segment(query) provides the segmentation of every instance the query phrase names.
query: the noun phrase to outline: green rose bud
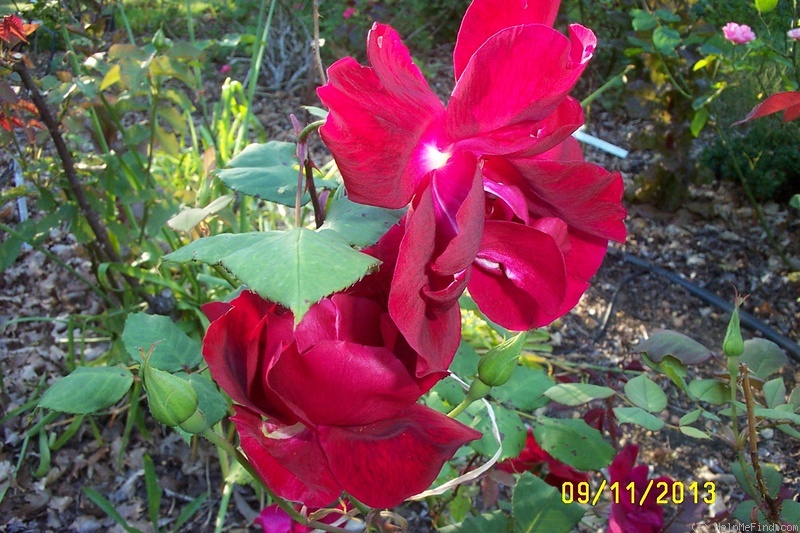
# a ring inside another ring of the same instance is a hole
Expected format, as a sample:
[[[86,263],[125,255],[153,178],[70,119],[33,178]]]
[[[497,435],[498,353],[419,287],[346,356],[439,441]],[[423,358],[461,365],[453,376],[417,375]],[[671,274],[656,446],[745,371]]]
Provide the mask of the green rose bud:
[[[151,412],[158,421],[170,427],[178,426],[189,420],[197,412],[198,400],[196,392],[190,383],[170,373],[154,368],[145,360],[142,366],[142,375]],[[189,427],[197,427],[196,422],[190,422]]]
[[[723,343],[723,352],[729,357],[738,357],[744,352],[744,342],[741,333],[740,326],[740,322],[738,310],[741,300],[737,297],[734,308],[726,333]]]
[[[779,0],[755,0],[755,7],[760,13],[764,13],[769,12],[775,9]]]
[[[209,427],[205,415],[197,408],[191,416],[179,425],[180,428],[190,434],[199,434]]]
[[[527,332],[522,332],[516,336],[506,340],[504,342],[493,348],[482,357],[478,365],[478,377],[483,383],[492,387],[501,385],[507,382],[513,374],[517,365],[517,361],[528,334]]]

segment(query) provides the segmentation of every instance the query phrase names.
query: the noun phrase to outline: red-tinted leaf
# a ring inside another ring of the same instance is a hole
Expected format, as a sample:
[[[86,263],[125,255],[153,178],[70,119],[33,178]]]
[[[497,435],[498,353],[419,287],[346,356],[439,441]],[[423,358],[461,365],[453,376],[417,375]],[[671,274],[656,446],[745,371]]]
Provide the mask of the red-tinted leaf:
[[[783,121],[788,122],[800,118],[800,91],[790,91],[773,94],[763,102],[755,107],[743,120],[734,123],[734,125],[739,124],[782,111],[784,111]]]

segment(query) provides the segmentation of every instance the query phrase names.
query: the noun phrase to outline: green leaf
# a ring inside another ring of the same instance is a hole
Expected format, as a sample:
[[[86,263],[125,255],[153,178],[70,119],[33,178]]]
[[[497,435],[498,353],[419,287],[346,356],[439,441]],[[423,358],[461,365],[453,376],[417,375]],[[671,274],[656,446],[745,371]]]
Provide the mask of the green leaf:
[[[39,402],[39,407],[75,414],[90,414],[112,406],[122,398],[130,388],[133,382],[133,375],[129,370],[121,366],[113,367],[78,367],[70,374],[57,382],[45,392]]]
[[[529,472],[524,472],[516,484],[512,497],[512,508],[515,533],[535,533],[539,532],[558,533],[568,533],[581,519],[586,511],[579,505],[563,503],[560,491]]]
[[[636,346],[634,351],[639,352],[646,352],[649,358],[657,363],[661,361],[665,356],[670,355],[685,365],[700,364],[712,356],[711,352],[703,345],[683,334],[669,330],[657,330],[646,340],[640,343]]]
[[[450,366],[450,371],[457,376],[462,379],[468,380],[476,375],[478,363],[480,357],[470,344],[462,340],[454,357],[453,361]]]
[[[608,398],[616,393],[613,389],[606,387],[583,383],[562,383],[554,386],[544,391],[544,395],[553,401],[562,405],[573,406],[581,405],[595,399]]]
[[[786,401],[786,388],[782,378],[779,377],[769,381],[764,384],[762,389],[767,407],[773,408],[778,405],[784,404]]]
[[[706,439],[710,440],[711,438],[707,433],[694,427],[690,426],[681,426],[680,431],[687,436],[699,439]]]
[[[185,262],[194,260],[212,264],[221,264],[262,297],[293,310],[295,323],[299,323],[309,307],[326,296],[356,283],[380,263],[377,259],[355,251],[334,232],[316,232],[303,228],[295,228],[286,232],[275,231],[238,234],[223,234],[200,239],[164,257],[168,261]]]
[[[245,194],[291,207],[295,207],[299,168],[297,160],[295,143],[271,141],[264,144],[251,144],[229,162],[225,169],[217,171],[218,177],[230,188]],[[300,201],[304,206],[310,199],[310,194],[304,193]],[[336,186],[335,182],[318,182],[319,186]]]
[[[745,347],[744,352],[739,359],[739,363],[746,363],[750,371],[763,380],[765,380],[770,375],[778,371],[788,363],[788,358],[780,347],[773,342],[765,339],[756,338],[745,341]]]
[[[631,9],[632,21],[632,26],[635,31],[646,31],[654,29],[658,26],[658,19],[652,14],[646,11],[639,9]]]
[[[519,366],[508,381],[500,387],[493,388],[491,392],[492,397],[502,402],[512,405],[521,410],[530,411],[547,405],[549,401],[544,392],[553,386],[554,382],[544,369],[533,369],[523,366]]]
[[[178,213],[170,218],[167,223],[170,228],[188,233],[196,226],[206,218],[221,211],[231,203],[234,198],[234,194],[230,194],[219,197],[210,203],[205,207],[199,208],[185,207]]]
[[[183,508],[179,514],[172,530],[173,533],[180,531],[182,526],[199,510],[208,497],[208,493],[207,492],[200,495],[185,506]]]
[[[449,513],[453,521],[458,522],[463,522],[472,506],[472,502],[470,496],[467,495],[465,491],[460,491],[455,497],[448,506]]]
[[[799,385],[793,389],[790,395],[789,399],[789,403],[793,406],[795,411],[800,410],[800,385]]]
[[[464,521],[458,524],[447,526],[437,530],[441,533],[495,533],[508,531],[508,518],[501,510],[497,510],[490,513],[484,513],[480,515],[467,517]]]
[[[755,472],[751,464],[746,464],[746,470],[742,468],[741,463],[735,460],[731,464],[731,470],[742,489],[751,497],[755,499],[762,499],[757,488],[757,480]],[[773,498],[777,497],[781,487],[783,479],[783,475],[774,465],[761,463],[760,466],[768,494]]]
[[[699,400],[715,405],[724,405],[730,398],[730,390],[727,384],[715,379],[701,379],[690,382],[688,386],[690,392]]]
[[[781,518],[785,524],[795,526],[795,530],[800,527],[800,502],[796,502],[790,499],[783,499],[781,506]]]
[[[151,457],[145,453],[144,458],[144,471],[146,491],[148,506],[148,515],[156,531],[158,531],[159,510],[163,491],[160,486]]]
[[[604,440],[601,433],[587,424],[581,419],[556,419],[544,417],[539,417],[532,425],[533,433],[538,444],[555,458],[579,470],[598,470],[610,464],[615,454],[614,448]]]
[[[620,424],[629,423],[635,424],[651,431],[659,431],[664,427],[665,422],[644,410],[638,407],[615,407],[613,410]]]
[[[797,194],[793,195],[790,201],[790,206],[800,210],[800,194]]]
[[[755,416],[772,420],[786,421],[790,421],[795,424],[800,424],[800,416],[791,411],[791,405],[784,409],[781,409],[779,405],[778,407],[773,409],[767,408],[762,408],[758,407],[754,408],[754,414]]]
[[[392,210],[354,203],[344,196],[331,202],[328,208],[325,222],[320,229],[329,229],[335,231],[344,237],[350,244],[361,247],[372,245],[394,225],[398,222],[405,212],[404,209]]]
[[[527,430],[520,417],[515,413],[499,405],[494,405],[493,407],[502,439],[502,450],[499,460],[516,457],[523,450],[527,437]],[[490,419],[483,402],[475,402],[466,410],[467,418],[462,414],[459,419],[484,434],[480,440],[470,442],[469,446],[478,453],[490,458],[497,450],[497,442],[494,436]],[[470,415],[474,418],[469,422]]]
[[[709,115],[707,108],[703,107],[694,112],[693,119],[691,123],[690,128],[693,137],[698,137],[707,122]]]
[[[643,374],[629,380],[624,387],[624,391],[628,399],[635,405],[651,412],[659,412],[665,409],[667,405],[667,398],[660,386],[655,383]]]
[[[85,495],[112,519],[124,529],[127,533],[141,533],[141,530],[131,526],[127,522],[117,511],[112,503],[99,492],[97,490],[84,486],[82,489]]]
[[[757,10],[761,13],[766,13],[771,11],[775,9],[779,0],[755,0],[755,6]]]
[[[679,425],[683,426],[691,424],[698,420],[703,411],[702,409],[698,408],[688,413],[679,419]]]
[[[188,376],[188,380],[198,396],[198,403],[197,407],[205,417],[208,426],[213,426],[219,422],[227,414],[228,406],[228,401],[224,395],[220,393],[216,385],[207,377],[203,375],[194,373]]]
[[[666,55],[672,55],[675,53],[675,49],[680,45],[681,41],[680,35],[677,30],[669,27],[660,26],[654,30],[652,38],[653,43],[657,50]]]
[[[149,315],[145,313],[136,313],[128,316],[125,323],[122,338],[127,352],[138,362],[142,363],[141,352],[148,354],[152,346],[155,346],[148,362],[153,366],[168,372],[174,372],[188,368],[193,368],[201,362],[202,356],[200,343],[186,335],[169,317],[160,315]]]
[[[664,22],[670,23],[679,22],[681,21],[681,17],[675,13],[667,9],[658,9],[653,13],[657,18]]]

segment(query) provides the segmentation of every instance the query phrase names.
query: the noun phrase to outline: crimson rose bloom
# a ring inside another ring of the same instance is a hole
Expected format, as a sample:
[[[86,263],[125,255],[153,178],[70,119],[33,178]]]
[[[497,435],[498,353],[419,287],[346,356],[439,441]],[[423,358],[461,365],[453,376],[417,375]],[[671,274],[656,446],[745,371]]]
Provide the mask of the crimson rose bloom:
[[[609,239],[624,241],[621,177],[585,162],[570,136],[584,121],[579,102],[567,96],[592,55],[597,42],[591,31],[579,25],[570,26],[570,40],[551,27],[559,8],[559,0],[474,0],[463,18],[454,55],[456,84],[446,109],[429,87],[393,28],[375,23],[367,38],[368,68],[347,57],[330,66],[328,83],[317,91],[330,113],[319,133],[332,151],[352,201],[389,208],[411,205],[401,224],[394,274],[388,301],[389,312],[412,348],[428,360],[455,352],[458,342],[459,315],[457,301],[466,287],[486,316],[509,329],[522,330],[545,325],[573,308],[603,259]]]
[[[416,379],[417,354],[408,346],[387,314],[385,300],[357,286],[347,293],[338,294],[314,304],[294,330],[292,312],[247,290],[229,303],[216,302],[202,307],[211,322],[204,339],[203,354],[214,379],[236,401],[234,421],[239,433],[242,448],[268,486],[281,497],[318,507],[334,502],[343,490],[372,507],[391,507],[426,489],[438,474],[444,462],[464,443],[480,437],[480,433],[416,402],[441,376],[433,373]]]
[[[619,501],[612,502],[608,533],[626,533],[634,531],[638,533],[661,533],[663,526],[664,507],[657,503],[658,494],[663,491],[656,490],[658,482],[666,482],[671,486],[674,480],[664,476],[649,480],[649,466],[642,464],[634,467],[639,449],[638,445],[629,444],[618,453],[609,468],[610,484],[619,482]],[[643,505],[639,504],[650,482],[652,486]],[[635,488],[633,496],[635,503],[631,502],[631,493],[627,487],[633,481]]]

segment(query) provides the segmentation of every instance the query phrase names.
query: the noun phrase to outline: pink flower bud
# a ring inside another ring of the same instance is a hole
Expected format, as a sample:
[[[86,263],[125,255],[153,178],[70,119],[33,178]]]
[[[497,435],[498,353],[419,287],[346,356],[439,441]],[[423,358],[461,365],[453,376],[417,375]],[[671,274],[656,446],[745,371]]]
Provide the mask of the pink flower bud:
[[[756,36],[750,27],[746,25],[740,25],[734,22],[728,22],[722,29],[725,39],[735,44],[745,44],[754,40]]]
[[[787,34],[788,37],[793,40],[800,40],[800,28],[795,28],[788,31]]]
[[[224,64],[220,69],[220,74],[225,75],[229,74],[231,72],[232,68],[230,64]]]
[[[351,7],[349,7],[344,10],[342,14],[342,18],[347,19],[351,17],[355,14],[355,8]]]

